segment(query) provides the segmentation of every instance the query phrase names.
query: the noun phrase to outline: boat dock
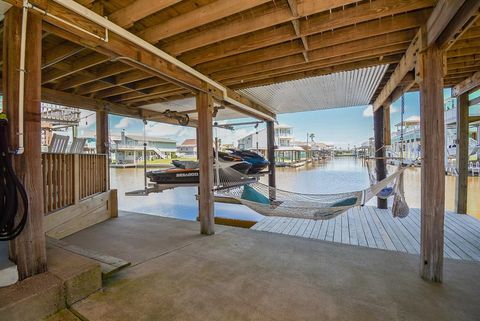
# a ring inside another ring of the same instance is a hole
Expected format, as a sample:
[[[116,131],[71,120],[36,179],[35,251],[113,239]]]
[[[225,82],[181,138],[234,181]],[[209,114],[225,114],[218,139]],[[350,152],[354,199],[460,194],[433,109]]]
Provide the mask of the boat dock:
[[[268,217],[259,222],[250,229],[255,230],[339,243],[414,254],[420,254],[420,209],[410,209],[410,214],[405,218],[393,218],[391,211],[370,206],[365,206],[360,208],[352,208],[348,212],[330,220],[315,220],[276,217]],[[444,254],[446,258],[475,261],[480,261],[480,221],[468,215],[445,212],[445,241]]]

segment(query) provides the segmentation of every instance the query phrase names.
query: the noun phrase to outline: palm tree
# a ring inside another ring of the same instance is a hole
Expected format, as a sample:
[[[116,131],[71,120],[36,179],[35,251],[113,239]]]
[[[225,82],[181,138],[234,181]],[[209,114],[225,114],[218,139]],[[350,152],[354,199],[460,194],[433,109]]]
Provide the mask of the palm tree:
[[[310,135],[310,139],[312,143],[314,142],[314,138],[315,136],[312,132]]]

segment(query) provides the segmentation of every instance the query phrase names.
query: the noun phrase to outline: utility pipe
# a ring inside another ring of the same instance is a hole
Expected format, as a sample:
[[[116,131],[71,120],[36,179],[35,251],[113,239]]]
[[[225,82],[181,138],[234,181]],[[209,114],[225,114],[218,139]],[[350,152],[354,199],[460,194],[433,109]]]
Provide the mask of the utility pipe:
[[[19,81],[18,106],[19,110],[18,115],[18,147],[14,154],[20,155],[24,153],[24,117],[25,79],[25,63],[26,41],[27,24],[28,16],[28,0],[23,0],[22,15],[21,34],[20,45],[20,54],[19,77]]]
[[[103,27],[108,31],[109,30],[128,40],[142,48],[167,61],[200,79],[211,85],[220,89],[223,94],[223,100],[239,107],[247,111],[274,121],[275,118],[259,112],[255,109],[240,102],[228,96],[227,88],[211,79],[189,66],[156,47],[139,37],[129,32],[121,27],[72,0],[52,0],[55,2],[85,18]],[[64,19],[63,19],[47,13],[49,16],[65,23]],[[45,11],[30,4],[29,5],[36,10],[45,12]],[[258,103],[263,107],[268,109],[265,105]],[[104,39],[95,34],[96,38]],[[93,34],[88,31],[84,30],[85,33]],[[80,29],[76,25],[75,28]]]

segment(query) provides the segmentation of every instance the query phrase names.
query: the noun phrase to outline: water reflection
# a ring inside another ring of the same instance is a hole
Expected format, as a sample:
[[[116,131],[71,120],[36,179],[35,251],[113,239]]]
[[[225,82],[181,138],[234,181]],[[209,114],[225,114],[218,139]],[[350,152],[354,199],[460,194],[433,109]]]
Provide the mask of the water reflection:
[[[303,193],[334,193],[359,190],[366,188],[369,184],[367,168],[362,160],[345,157],[322,163],[312,163],[300,168],[277,168],[277,187],[285,190]],[[195,220],[198,212],[197,202],[195,198],[197,187],[186,187],[143,196],[125,196],[125,192],[143,188],[143,169],[111,169],[111,182],[112,188],[117,188],[119,193],[119,207],[123,210],[131,211],[190,220]],[[410,207],[420,207],[420,168],[410,168],[405,172],[406,198]],[[215,204],[216,216],[249,220],[258,220],[263,216],[243,206],[227,204]],[[480,178],[469,177],[469,197],[468,212],[480,219]],[[453,211],[454,205],[455,177],[446,176],[446,208]],[[370,201],[367,205],[375,205],[375,199]],[[266,183],[268,178],[264,177],[261,182]],[[391,167],[388,171],[392,172],[396,169]]]

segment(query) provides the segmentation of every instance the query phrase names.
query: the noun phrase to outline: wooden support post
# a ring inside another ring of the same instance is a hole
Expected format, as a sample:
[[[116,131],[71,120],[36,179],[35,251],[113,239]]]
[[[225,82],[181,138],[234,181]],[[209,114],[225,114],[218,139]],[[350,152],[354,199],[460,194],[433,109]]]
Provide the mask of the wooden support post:
[[[390,105],[386,105],[385,107],[384,105],[384,135],[384,145],[386,146],[390,146],[391,144],[391,134],[390,109],[391,111]]]
[[[213,189],[214,185],[213,156],[213,133],[212,128],[213,100],[211,95],[204,93],[199,93],[196,97],[196,104],[198,115],[198,132],[197,139],[199,166],[199,216],[202,234],[210,235],[214,234],[214,202]]]
[[[434,45],[420,54],[419,72],[421,73],[420,90],[421,145],[422,149],[421,194],[421,231],[420,276],[426,280],[437,282],[441,282],[443,275],[444,233],[445,191],[445,172],[444,155],[445,151],[444,140],[444,111],[443,106],[444,102],[443,95],[443,51]]]
[[[29,14],[26,37],[26,49],[24,111],[24,153],[14,157],[14,167],[16,174],[27,191],[29,205],[27,224],[22,232],[17,238],[10,242],[10,251],[11,257],[16,263],[20,280],[47,271],[45,236],[43,226],[43,194],[41,152],[39,144],[41,140],[40,106],[41,100],[41,68],[42,46],[42,20],[40,16]],[[12,7],[5,13],[3,45],[3,73],[4,103],[10,126],[10,140],[13,150],[17,147],[18,136],[19,78],[19,69],[22,13],[20,8]]]
[[[96,113],[96,148],[97,154],[106,154],[106,160],[105,164],[106,168],[106,190],[110,190],[110,178],[109,171],[110,161],[109,138],[109,128],[108,111],[104,110],[98,110]]]
[[[385,108],[386,107],[382,106],[375,111],[374,112],[374,139],[375,143],[376,171],[376,175],[377,181],[383,180],[386,176],[386,164],[384,142],[384,116]],[[388,200],[377,198],[377,208],[384,209],[388,208],[387,201]]]
[[[458,172],[456,183],[455,205],[457,213],[466,214],[467,210],[467,195],[468,173],[468,162],[469,158],[468,141],[469,119],[468,121],[469,113],[469,105],[468,92],[457,97],[457,130],[456,153],[456,164]]]
[[[96,149],[98,154],[108,154],[109,150],[109,145],[108,130],[109,132],[108,123],[108,112],[104,110],[98,110],[96,113]]]
[[[269,172],[268,181],[269,187],[274,188],[276,187],[276,183],[275,160],[275,136],[274,121],[267,121],[267,155],[269,163]],[[274,190],[270,190],[269,196],[270,200],[276,199],[276,194]]]

